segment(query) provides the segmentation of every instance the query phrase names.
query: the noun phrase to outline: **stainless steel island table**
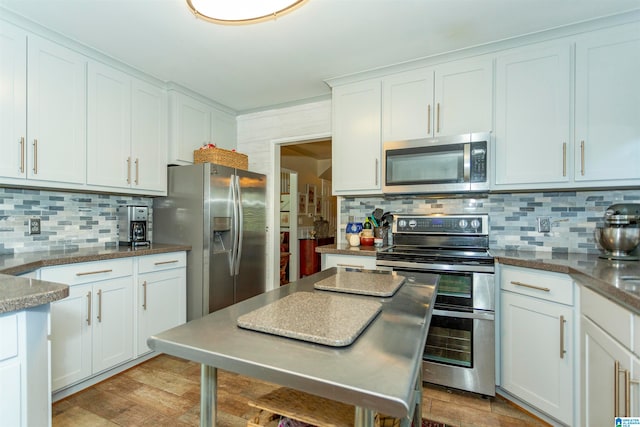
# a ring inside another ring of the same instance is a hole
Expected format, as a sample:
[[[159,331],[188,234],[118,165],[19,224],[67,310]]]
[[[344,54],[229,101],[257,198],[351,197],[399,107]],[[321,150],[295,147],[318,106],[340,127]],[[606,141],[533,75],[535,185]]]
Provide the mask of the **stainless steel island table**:
[[[211,426],[216,424],[216,387],[218,368],[263,380],[355,406],[355,426],[373,426],[375,412],[401,419],[403,425],[410,425],[413,417],[419,425],[421,417],[422,358],[436,293],[438,275],[427,274],[408,278],[393,296],[387,298],[353,295],[354,308],[361,299],[380,301],[383,309],[355,341],[347,347],[334,347],[242,329],[237,326],[238,317],[277,301],[294,292],[328,292],[314,289],[314,283],[335,274],[338,270],[331,268],[197,319],[149,338],[147,343],[154,350],[201,363],[201,426]]]

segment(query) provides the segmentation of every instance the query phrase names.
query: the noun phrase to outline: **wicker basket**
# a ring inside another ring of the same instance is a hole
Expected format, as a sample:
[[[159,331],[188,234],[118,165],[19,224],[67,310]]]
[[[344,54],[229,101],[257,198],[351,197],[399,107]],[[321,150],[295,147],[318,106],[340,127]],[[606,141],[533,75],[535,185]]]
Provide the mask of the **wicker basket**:
[[[214,163],[230,167],[246,170],[248,170],[248,156],[244,154],[215,147],[214,148],[210,148],[194,150],[194,164],[205,163]]]

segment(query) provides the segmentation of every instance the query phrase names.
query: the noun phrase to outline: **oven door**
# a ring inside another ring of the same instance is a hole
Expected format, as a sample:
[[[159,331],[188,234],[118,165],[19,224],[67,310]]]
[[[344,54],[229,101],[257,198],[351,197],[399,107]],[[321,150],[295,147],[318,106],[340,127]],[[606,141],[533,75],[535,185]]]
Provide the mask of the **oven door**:
[[[423,357],[423,379],[427,382],[492,396],[495,396],[495,334],[494,313],[475,310],[467,311],[459,311],[441,310],[436,306],[433,311],[431,322]]]
[[[472,308],[482,310],[495,311],[495,277],[494,273],[457,272],[438,270],[415,270],[403,268],[393,268],[393,271],[402,272],[405,276],[410,277],[414,274],[425,273],[431,273],[440,275],[435,306],[454,307],[461,307]]]

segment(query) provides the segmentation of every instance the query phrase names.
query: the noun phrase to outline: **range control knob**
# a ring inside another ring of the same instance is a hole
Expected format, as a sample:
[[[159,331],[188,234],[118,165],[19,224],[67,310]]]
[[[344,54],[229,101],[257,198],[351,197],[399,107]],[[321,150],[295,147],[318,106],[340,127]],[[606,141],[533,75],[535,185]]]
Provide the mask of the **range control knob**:
[[[471,227],[476,230],[480,228],[481,224],[479,220],[477,219],[473,219],[471,222]]]
[[[398,226],[402,228],[406,227],[407,223],[406,220],[402,219],[401,218],[398,222]]]
[[[461,219],[458,224],[459,228],[464,229],[468,226],[468,221],[465,219]]]
[[[417,221],[414,219],[413,219],[409,221],[409,227],[411,228],[415,228],[417,225]]]

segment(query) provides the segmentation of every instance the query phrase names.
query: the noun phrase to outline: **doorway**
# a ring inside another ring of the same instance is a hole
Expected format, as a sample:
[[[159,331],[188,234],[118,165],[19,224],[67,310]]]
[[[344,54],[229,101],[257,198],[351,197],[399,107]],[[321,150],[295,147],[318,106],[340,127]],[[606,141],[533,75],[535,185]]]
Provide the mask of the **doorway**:
[[[332,196],[331,175],[331,138],[321,140],[292,142],[280,145],[280,167],[283,172],[295,172],[297,180],[297,190],[290,189],[288,195],[285,188],[287,182],[281,180],[280,187],[281,196],[288,197],[292,206],[296,205],[296,216],[292,212],[289,218],[289,224],[295,223],[297,231],[294,235],[292,226],[287,230],[280,224],[280,236],[288,232],[288,249],[290,253],[289,264],[289,281],[293,281],[320,270],[320,256],[314,252],[316,246],[334,243],[337,218],[337,198]]]

